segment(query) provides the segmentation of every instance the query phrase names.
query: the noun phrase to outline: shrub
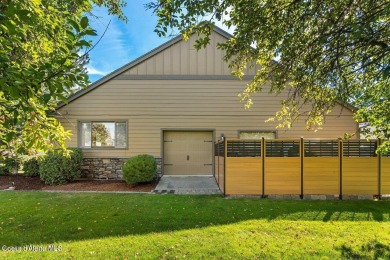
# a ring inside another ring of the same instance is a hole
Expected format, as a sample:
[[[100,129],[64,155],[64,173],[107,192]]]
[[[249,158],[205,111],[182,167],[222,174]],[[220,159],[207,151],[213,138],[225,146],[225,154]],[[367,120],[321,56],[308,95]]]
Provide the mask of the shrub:
[[[83,158],[81,149],[71,149],[69,157],[65,156],[61,151],[53,151],[49,152],[39,165],[39,174],[41,179],[45,184],[52,185],[57,185],[66,183],[72,181],[76,178],[80,176],[81,170],[81,166]]]
[[[1,162],[2,164],[0,167],[0,175],[7,175],[13,173],[15,169],[17,170],[19,165],[18,160],[12,157],[7,157]]]
[[[3,158],[0,158],[0,175],[7,175],[7,172],[5,167],[4,160]]]
[[[0,165],[0,175],[8,175],[8,174],[5,167],[2,165]]]
[[[80,177],[81,173],[81,168],[83,160],[83,156],[82,151],[80,148],[72,148],[68,150],[70,150],[71,154],[70,153],[70,158],[66,157],[67,161],[66,165],[64,166],[64,170],[66,174],[68,181],[72,181],[76,178]]]
[[[52,185],[56,185],[63,184],[67,182],[66,176],[63,171],[64,165],[66,164],[64,155],[63,155],[56,151],[50,151],[47,155],[42,161],[39,166],[39,173],[41,181],[42,181],[46,184]]]
[[[34,177],[39,176],[39,162],[36,158],[32,158],[25,162],[24,161],[23,167],[24,175],[30,177]]]
[[[123,175],[123,178],[127,183],[132,184],[146,182],[151,182],[155,176],[157,167],[156,161],[154,157],[150,155],[138,155],[127,160],[123,167],[122,171]]]

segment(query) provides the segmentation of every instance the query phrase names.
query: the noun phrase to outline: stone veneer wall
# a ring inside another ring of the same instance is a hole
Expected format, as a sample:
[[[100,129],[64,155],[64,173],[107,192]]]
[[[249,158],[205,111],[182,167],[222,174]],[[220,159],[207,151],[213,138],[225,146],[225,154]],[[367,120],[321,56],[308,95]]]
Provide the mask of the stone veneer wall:
[[[86,157],[83,161],[82,169],[81,178],[94,179],[113,179],[118,180],[122,179],[122,168],[124,164],[128,158],[106,158]],[[162,162],[161,158],[156,158],[157,164],[157,177],[161,177],[162,173]]]

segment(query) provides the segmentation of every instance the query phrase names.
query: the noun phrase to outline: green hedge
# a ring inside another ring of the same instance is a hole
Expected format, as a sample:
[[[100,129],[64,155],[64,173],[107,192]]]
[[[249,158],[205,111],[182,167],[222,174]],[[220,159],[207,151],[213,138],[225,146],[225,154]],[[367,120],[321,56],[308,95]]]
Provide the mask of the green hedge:
[[[36,158],[32,158],[25,162],[24,161],[23,167],[24,175],[30,177],[34,177],[39,176],[39,162]]]
[[[123,167],[122,171],[123,175],[123,178],[127,183],[132,184],[148,182],[151,182],[154,178],[156,174],[157,166],[156,160],[153,156],[144,154],[145,155],[139,155],[131,158],[127,160]]]
[[[0,164],[0,175],[7,175],[12,174],[15,168],[18,169],[19,165],[19,164],[18,160],[12,157],[7,157],[1,161]]]
[[[68,157],[64,155],[61,151],[55,151],[49,152],[45,158],[39,164],[39,174],[41,179],[45,184],[52,185],[57,185],[66,183],[72,181],[76,178],[80,176],[81,172],[81,166],[83,159],[82,150],[78,148],[76,149],[70,149],[70,156]]]

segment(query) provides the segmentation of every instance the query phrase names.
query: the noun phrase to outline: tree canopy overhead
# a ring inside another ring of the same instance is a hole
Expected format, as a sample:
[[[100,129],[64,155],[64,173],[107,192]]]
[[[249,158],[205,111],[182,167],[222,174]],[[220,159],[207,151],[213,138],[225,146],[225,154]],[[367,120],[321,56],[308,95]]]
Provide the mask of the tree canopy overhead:
[[[58,0],[1,0],[0,5],[0,151],[7,150],[17,154],[32,154],[58,146],[65,149],[65,142],[70,133],[66,132],[56,119],[47,115],[55,109],[58,101],[65,101],[74,86],[85,87],[89,82],[84,66],[88,59],[88,51],[92,46],[87,37],[96,35],[95,31],[89,25],[88,14],[94,5],[107,7],[109,13],[117,15],[121,19],[126,20],[121,9],[125,4],[123,0],[78,0],[74,1]]]
[[[308,129],[322,125],[324,118],[338,101],[351,104],[356,107],[355,118],[358,122],[368,121],[372,128],[362,130],[369,134],[385,140],[379,150],[383,152],[390,150],[390,86],[389,82],[390,68],[390,2],[386,0],[214,0],[161,0],[149,3],[147,7],[155,10],[159,18],[155,31],[160,35],[165,35],[170,28],[178,29],[187,39],[193,32],[201,35],[196,44],[197,49],[205,46],[210,40],[209,36],[215,20],[220,21],[229,28],[234,28],[233,37],[226,42],[218,45],[226,54],[224,58],[229,63],[234,75],[242,78],[244,67],[256,63],[261,66],[254,78],[247,86],[241,96],[248,106],[252,105],[251,94],[262,90],[263,85],[269,81],[271,85],[271,92],[277,93],[290,88],[288,99],[284,101],[280,110],[274,117],[280,121],[279,126],[289,126],[296,118],[305,116]],[[311,105],[310,112],[302,112],[299,108],[303,105]],[[200,22],[204,17],[211,22]]]

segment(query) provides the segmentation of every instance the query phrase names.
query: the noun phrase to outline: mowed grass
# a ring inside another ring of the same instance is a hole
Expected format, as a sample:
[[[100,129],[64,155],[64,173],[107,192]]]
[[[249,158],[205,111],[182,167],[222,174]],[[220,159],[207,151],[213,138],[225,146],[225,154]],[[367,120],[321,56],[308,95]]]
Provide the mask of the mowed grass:
[[[0,192],[1,201],[0,208],[0,259],[167,259],[183,258],[196,259],[317,259],[349,258],[390,259],[390,201],[282,201],[248,198],[226,199],[220,196],[198,196],[130,194],[78,193],[6,192]]]

